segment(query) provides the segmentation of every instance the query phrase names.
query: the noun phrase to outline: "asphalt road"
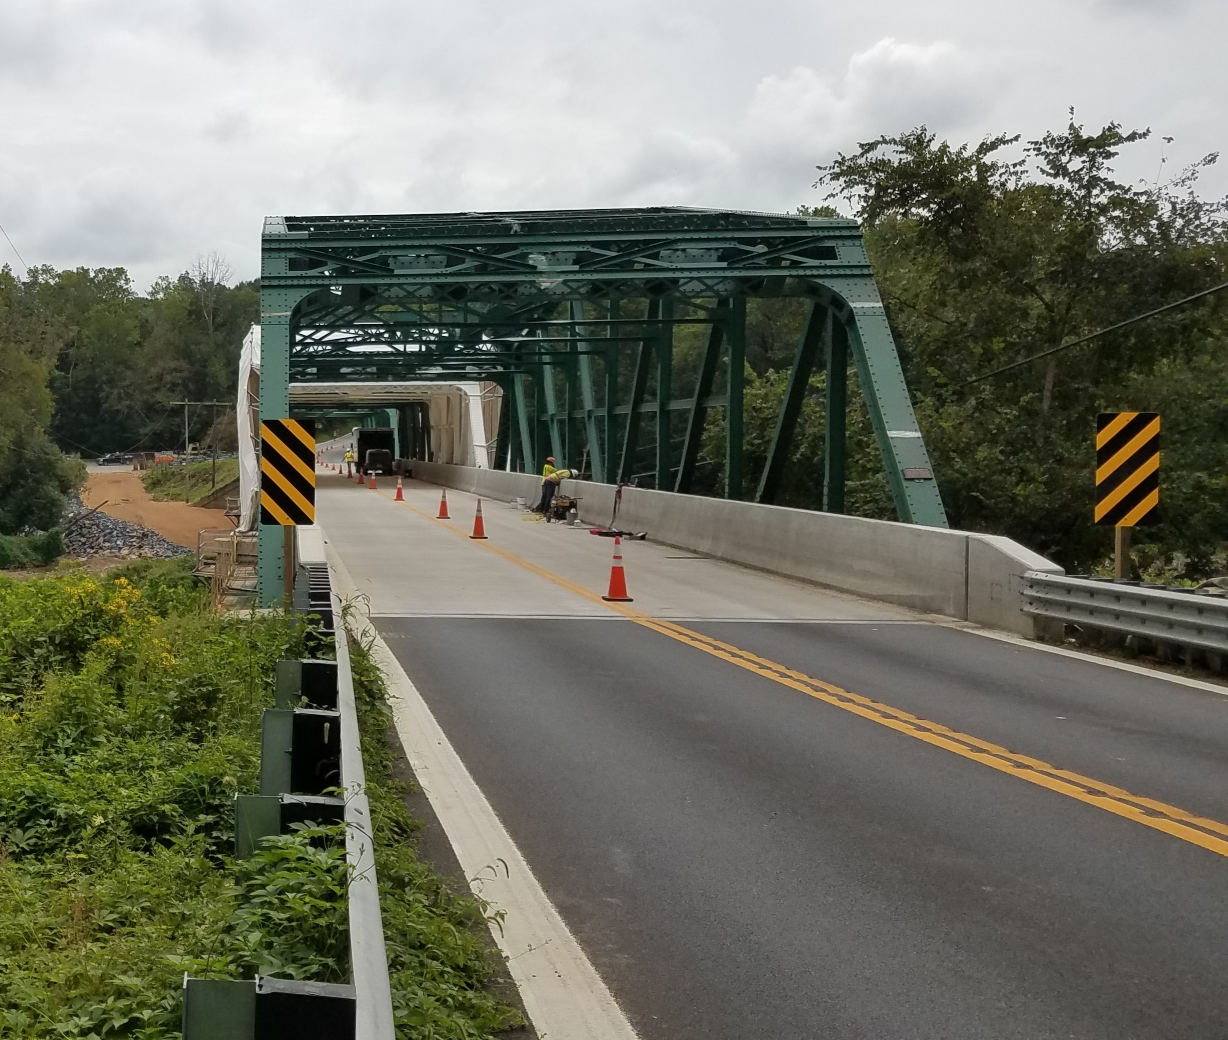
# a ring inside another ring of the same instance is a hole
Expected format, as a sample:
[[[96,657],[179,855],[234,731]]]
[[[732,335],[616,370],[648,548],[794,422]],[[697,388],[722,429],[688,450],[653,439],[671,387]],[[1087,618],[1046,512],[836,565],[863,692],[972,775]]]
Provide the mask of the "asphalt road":
[[[330,538],[372,600],[376,624],[644,1040],[779,1038],[1056,1038],[1180,1040],[1228,1037],[1228,857],[1152,825],[1163,810],[1128,818],[1099,797],[1092,781],[1228,822],[1228,698],[858,605],[710,561],[672,565],[666,550],[633,547],[627,562],[638,608],[688,615],[685,627],[768,660],[950,729],[1090,778],[1087,797],[1050,789],[993,766],[994,754],[960,753],[779,682],[780,670],[748,668],[606,611],[405,509],[351,492],[322,497]],[[590,538],[543,530],[491,509],[492,544],[592,584]],[[766,612],[775,581],[778,617],[744,620],[740,598]],[[396,539],[395,558],[371,549]],[[826,619],[781,623],[788,614]]]

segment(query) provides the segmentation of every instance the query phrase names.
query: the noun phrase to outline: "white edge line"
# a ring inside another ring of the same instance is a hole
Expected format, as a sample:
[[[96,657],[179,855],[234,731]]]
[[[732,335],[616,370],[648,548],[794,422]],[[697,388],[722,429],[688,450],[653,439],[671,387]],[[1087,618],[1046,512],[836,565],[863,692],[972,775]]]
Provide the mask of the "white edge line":
[[[1221,696],[1228,696],[1228,686],[1221,685],[1167,673],[1154,669],[1063,647],[1055,646],[1011,633],[983,627],[970,622],[954,620],[945,623],[945,627],[952,628],[1030,649],[1077,659],[1090,663],[1217,694]]]
[[[436,814],[475,893],[505,915],[501,925],[491,923],[491,933],[504,955],[529,1017],[541,1040],[639,1040],[637,1034],[532,872],[528,864],[422,698],[367,616],[355,617],[359,638],[372,638],[376,662],[384,674],[396,729],[414,774]],[[357,594],[356,585],[328,540],[325,549],[347,597]]]

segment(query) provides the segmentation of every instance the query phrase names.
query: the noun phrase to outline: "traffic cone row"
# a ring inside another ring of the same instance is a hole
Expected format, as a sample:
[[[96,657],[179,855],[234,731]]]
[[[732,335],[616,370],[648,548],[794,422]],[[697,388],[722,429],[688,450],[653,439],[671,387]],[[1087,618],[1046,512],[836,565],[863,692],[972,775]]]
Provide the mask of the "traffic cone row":
[[[487,540],[484,528],[481,498],[477,498],[476,509],[473,528],[470,538],[478,540]]]

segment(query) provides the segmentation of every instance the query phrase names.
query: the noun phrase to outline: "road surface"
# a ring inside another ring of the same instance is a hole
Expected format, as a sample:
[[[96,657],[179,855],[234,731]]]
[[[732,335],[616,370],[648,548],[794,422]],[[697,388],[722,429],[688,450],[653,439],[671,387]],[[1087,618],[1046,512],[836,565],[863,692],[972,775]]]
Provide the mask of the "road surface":
[[[318,515],[384,637],[644,1040],[776,1038],[1058,1038],[1178,1040],[1228,1037],[1228,825],[1228,697],[983,636],[907,612],[647,543],[624,544],[633,605],[603,605],[611,542],[581,531],[533,522],[503,503],[486,503],[487,543],[466,539],[474,499],[450,491],[451,524],[435,521],[438,490],[411,483],[404,505],[324,473]]]

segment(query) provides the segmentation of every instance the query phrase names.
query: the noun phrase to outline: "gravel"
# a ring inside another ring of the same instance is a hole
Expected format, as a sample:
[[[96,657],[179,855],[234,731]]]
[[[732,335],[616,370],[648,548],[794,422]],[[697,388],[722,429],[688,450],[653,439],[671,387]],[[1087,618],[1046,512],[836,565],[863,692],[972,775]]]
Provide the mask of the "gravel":
[[[66,554],[82,558],[103,555],[131,558],[143,557],[164,559],[190,554],[192,549],[172,542],[149,528],[112,517],[102,512],[89,513],[77,499],[69,505],[69,518],[65,521],[64,544]]]

